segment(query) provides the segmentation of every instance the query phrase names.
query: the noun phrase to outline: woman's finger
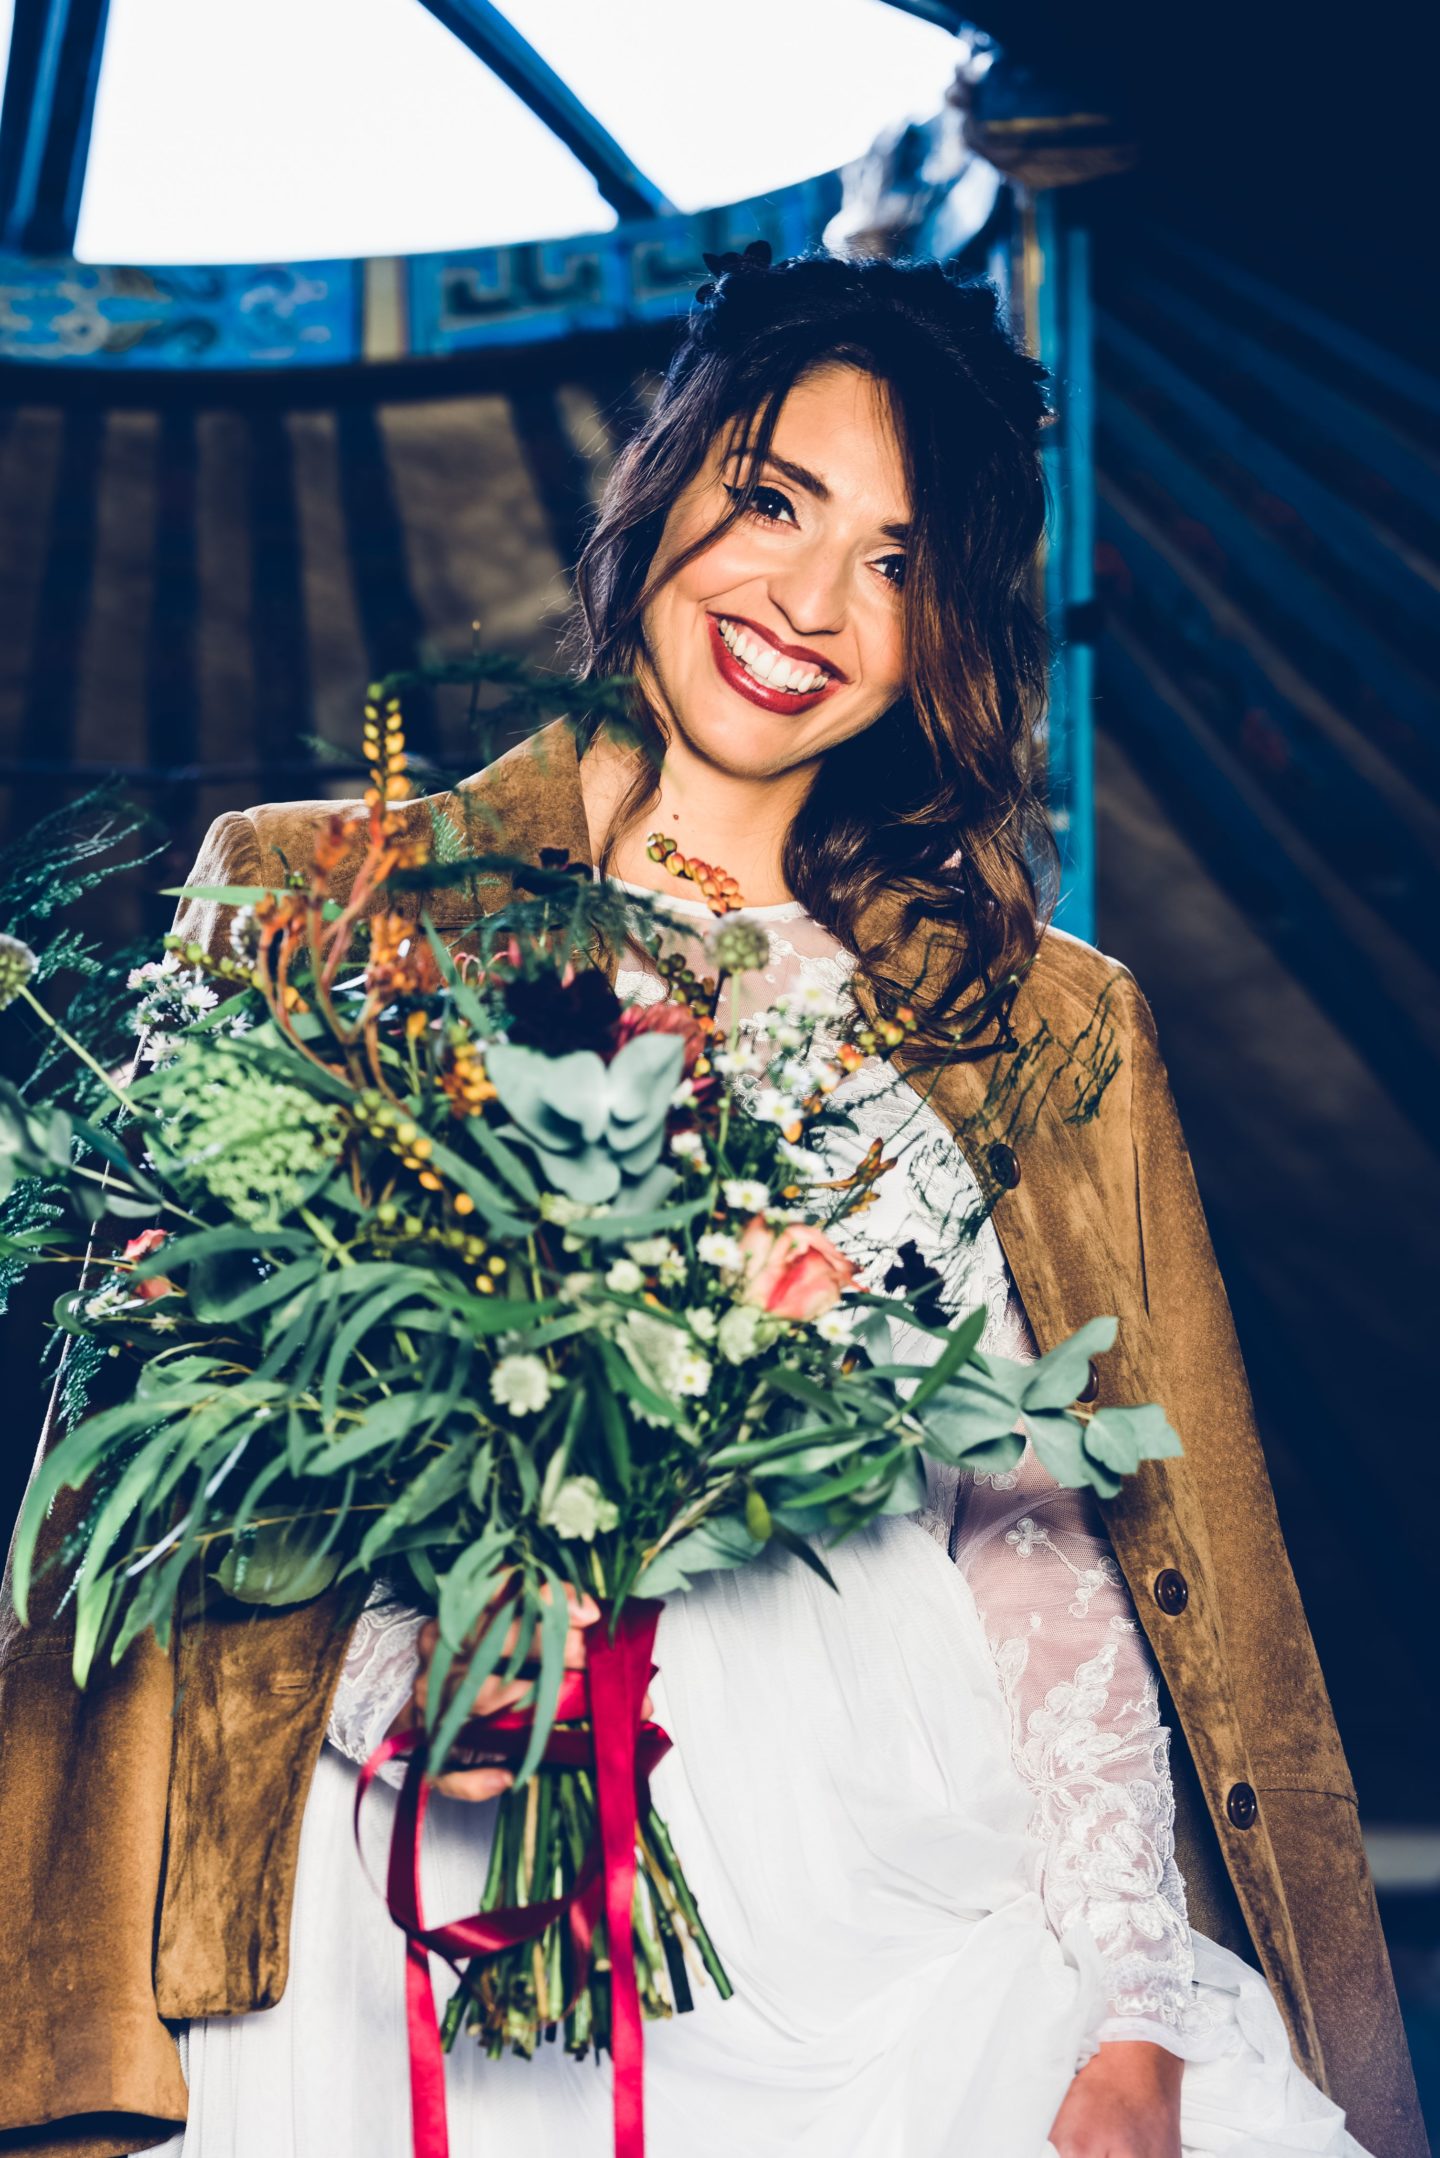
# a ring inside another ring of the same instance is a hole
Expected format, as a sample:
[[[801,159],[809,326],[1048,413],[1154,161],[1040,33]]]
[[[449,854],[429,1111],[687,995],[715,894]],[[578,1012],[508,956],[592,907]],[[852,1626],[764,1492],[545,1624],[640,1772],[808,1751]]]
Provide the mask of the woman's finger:
[[[469,1770],[448,1771],[435,1779],[434,1789],[445,1797],[472,1802],[480,1802],[497,1797],[514,1785],[514,1772],[497,1768],[478,1768]]]

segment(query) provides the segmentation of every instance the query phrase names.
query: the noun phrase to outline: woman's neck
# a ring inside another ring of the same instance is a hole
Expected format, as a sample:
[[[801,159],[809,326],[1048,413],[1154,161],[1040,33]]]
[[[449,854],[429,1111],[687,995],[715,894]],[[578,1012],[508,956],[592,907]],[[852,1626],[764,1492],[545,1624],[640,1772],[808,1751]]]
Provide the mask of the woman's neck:
[[[658,794],[635,823],[617,840],[610,865],[615,875],[645,888],[674,891],[674,882],[646,853],[649,834],[663,830],[685,856],[696,856],[734,876],[747,904],[771,905],[791,898],[783,870],[784,843],[791,823],[809,788],[813,766],[758,779],[729,774],[695,756],[682,741],[672,741],[661,769]],[[593,854],[597,858],[613,819],[637,771],[636,754],[600,736],[581,761],[580,778]]]

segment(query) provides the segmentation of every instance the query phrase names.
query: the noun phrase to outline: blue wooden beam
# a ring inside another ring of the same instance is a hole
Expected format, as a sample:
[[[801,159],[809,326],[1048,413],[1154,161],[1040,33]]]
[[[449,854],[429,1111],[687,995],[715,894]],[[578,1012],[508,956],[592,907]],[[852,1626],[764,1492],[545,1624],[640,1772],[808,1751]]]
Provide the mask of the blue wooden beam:
[[[490,0],[421,0],[423,5],[520,98],[593,176],[599,190],[623,221],[673,214],[673,206],[658,187],[632,162],[623,148]]]
[[[0,245],[35,256],[72,253],[80,205],[109,0],[15,0],[10,56],[0,117]]]

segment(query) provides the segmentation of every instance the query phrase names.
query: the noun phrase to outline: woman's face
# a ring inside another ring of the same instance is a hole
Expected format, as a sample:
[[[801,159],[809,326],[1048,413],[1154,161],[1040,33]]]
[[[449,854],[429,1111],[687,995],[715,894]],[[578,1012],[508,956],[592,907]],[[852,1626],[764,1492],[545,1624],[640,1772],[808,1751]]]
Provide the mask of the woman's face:
[[[792,771],[877,721],[904,689],[903,576],[910,507],[902,455],[883,386],[853,366],[830,363],[797,384],[781,407],[754,501],[733,525],[662,584],[643,613],[641,676],[673,728],[696,756],[734,776],[762,778]],[[659,570],[722,517],[747,474],[742,446],[725,430],[669,512],[653,567]]]

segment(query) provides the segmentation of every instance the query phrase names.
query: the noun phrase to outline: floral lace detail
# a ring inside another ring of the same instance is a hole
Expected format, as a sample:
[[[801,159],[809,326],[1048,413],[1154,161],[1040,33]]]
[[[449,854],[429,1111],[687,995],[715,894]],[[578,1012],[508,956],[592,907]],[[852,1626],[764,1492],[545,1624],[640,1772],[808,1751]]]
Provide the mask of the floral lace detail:
[[[997,1478],[961,1476],[954,1553],[976,1596],[1011,1716],[1013,1755],[1035,1801],[1030,1831],[1038,1888],[1056,1934],[1084,1924],[1100,1950],[1106,1971],[1108,2013],[1097,2039],[1148,2039],[1186,2058],[1206,2058],[1224,2041],[1220,2006],[1193,1982],[1194,1962],[1183,1884],[1174,1857],[1174,1799],[1169,1767],[1170,1734],[1160,1718],[1158,1673],[1092,1495],[1059,1489],[1028,1447],[1003,1490]]]
[[[373,1587],[352,1634],[326,1732],[329,1742],[353,1762],[364,1763],[386,1735],[412,1692],[419,1668],[418,1637],[425,1616],[397,1599],[382,1582]],[[391,1763],[379,1772],[385,1779],[398,1784],[403,1772],[402,1764]]]

